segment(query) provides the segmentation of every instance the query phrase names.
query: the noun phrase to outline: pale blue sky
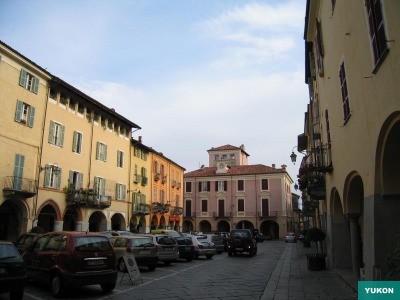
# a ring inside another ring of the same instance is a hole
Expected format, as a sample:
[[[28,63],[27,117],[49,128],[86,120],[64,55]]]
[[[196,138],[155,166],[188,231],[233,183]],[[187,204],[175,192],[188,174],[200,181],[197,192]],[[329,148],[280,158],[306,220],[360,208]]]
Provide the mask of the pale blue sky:
[[[280,165],[286,164],[292,179],[296,180],[298,165],[293,166],[289,156],[297,141],[297,135],[303,131],[304,115],[308,101],[308,93],[304,78],[304,42],[303,38],[306,1],[234,0],[73,0],[64,1],[43,0],[1,0],[0,19],[0,39],[42,67],[139,125],[143,129],[134,133],[134,137],[143,136],[143,143],[155,149],[190,171],[208,164],[207,149],[227,144],[236,146],[245,145],[250,164]]]

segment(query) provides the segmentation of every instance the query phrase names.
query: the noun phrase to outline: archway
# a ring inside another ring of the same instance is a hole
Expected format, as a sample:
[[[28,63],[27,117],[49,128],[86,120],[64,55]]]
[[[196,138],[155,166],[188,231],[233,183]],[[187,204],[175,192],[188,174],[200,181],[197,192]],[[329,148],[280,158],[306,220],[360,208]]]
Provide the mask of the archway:
[[[236,229],[254,229],[254,225],[249,221],[245,220],[241,220],[243,221],[238,222],[236,226]]]
[[[126,230],[126,222],[122,214],[118,213],[115,213],[111,218],[111,230]]]
[[[102,212],[98,211],[96,211],[92,213],[89,218],[89,231],[92,232],[106,231],[107,229],[107,220],[105,216]]]
[[[45,232],[49,232],[54,231],[54,226],[57,219],[57,215],[55,210],[53,206],[48,204],[43,207],[40,211],[39,215],[38,216],[38,221],[37,226],[42,228]]]
[[[263,235],[267,235],[271,236],[272,239],[279,239],[279,225],[277,222],[270,220],[265,220],[267,221],[263,221],[260,226],[260,231]]]
[[[28,209],[26,205],[19,200],[14,199],[12,200],[5,200],[0,206],[0,240],[7,240],[15,242],[20,235],[26,232],[28,216]]]
[[[149,229],[157,229],[158,227],[158,220],[157,215],[153,215],[151,219],[151,228]]]
[[[211,232],[211,225],[209,221],[204,220],[199,223],[199,231],[205,233],[207,233]]]
[[[68,206],[64,214],[63,225],[63,230],[66,231],[73,231],[77,230],[77,222],[79,219],[78,213],[76,208],[73,206]]]
[[[222,220],[218,222],[217,227],[217,231],[220,232],[230,232],[230,226],[229,222],[226,221],[226,220]]]
[[[185,232],[190,232],[194,231],[194,227],[192,222],[187,220],[183,221],[183,226],[182,231]]]

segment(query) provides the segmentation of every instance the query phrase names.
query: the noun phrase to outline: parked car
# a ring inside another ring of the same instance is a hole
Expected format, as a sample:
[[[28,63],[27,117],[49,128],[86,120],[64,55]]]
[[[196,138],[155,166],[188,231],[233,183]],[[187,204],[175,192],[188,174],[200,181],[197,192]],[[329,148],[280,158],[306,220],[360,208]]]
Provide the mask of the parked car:
[[[164,229],[154,229],[149,232],[152,234],[164,234],[174,237],[178,237],[183,235],[181,233],[174,230]]]
[[[62,295],[68,288],[99,284],[104,292],[110,292],[115,288],[118,273],[116,267],[116,257],[113,249],[109,241],[106,236],[96,233],[61,231],[63,232],[50,232],[42,235],[23,253],[23,258],[27,268],[27,275],[30,280],[38,281],[50,285],[53,296],[58,297]]]
[[[200,256],[204,256],[208,259],[210,259],[215,255],[216,251],[215,246],[212,242],[208,240],[206,236],[202,235],[191,235],[191,237],[195,250],[195,257],[196,259],[200,257]]]
[[[10,299],[22,300],[24,295],[24,290],[27,280],[26,270],[24,262],[22,257],[18,250],[12,242],[6,241],[0,241],[0,293],[10,293]]]
[[[122,272],[126,272],[125,262],[124,264],[123,256],[132,256],[135,258],[136,262],[139,267],[147,267],[150,271],[154,271],[156,269],[158,262],[157,248],[153,242],[153,238],[149,236],[139,235],[134,235],[132,236],[115,236],[110,238],[110,240],[114,240],[112,243],[115,252],[118,270]]]
[[[20,236],[19,237],[15,243],[16,248],[17,248],[21,255],[22,254],[23,254],[28,247],[41,235],[38,233],[30,232],[26,232],[28,233],[25,233]]]
[[[169,265],[174,261],[176,261],[179,257],[179,248],[177,243],[175,239],[171,236],[164,234],[155,234],[157,235],[152,235],[153,243],[156,245],[157,249],[158,260],[163,262],[165,265]]]
[[[105,231],[99,232],[99,233],[107,236],[108,238],[112,236],[132,236],[135,234],[129,231],[124,231],[112,230],[108,230],[110,231]]]
[[[210,241],[214,243],[216,251],[216,253],[220,254],[225,251],[225,247],[223,239],[223,237],[219,235],[213,234],[206,234],[206,236]]]
[[[239,253],[246,253],[250,256],[256,255],[257,251],[257,243],[252,231],[248,229],[236,229],[231,231],[229,240],[228,241],[228,256],[235,255]]]
[[[295,233],[291,232],[287,233],[287,234],[285,238],[285,242],[288,243],[297,243],[297,238]]]
[[[224,245],[224,251],[227,251],[227,245],[229,237],[229,232],[216,232],[215,234],[222,236]]]
[[[195,248],[193,244],[193,242],[190,236],[184,236],[182,237],[174,237],[174,238],[177,242],[179,249],[179,258],[181,259],[185,259],[188,261],[192,261],[195,257]]]

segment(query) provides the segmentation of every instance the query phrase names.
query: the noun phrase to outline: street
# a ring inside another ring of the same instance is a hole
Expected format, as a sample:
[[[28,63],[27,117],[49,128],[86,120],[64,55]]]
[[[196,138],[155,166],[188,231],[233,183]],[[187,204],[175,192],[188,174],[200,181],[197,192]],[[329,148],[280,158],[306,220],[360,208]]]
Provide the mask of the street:
[[[303,287],[303,279],[290,274],[291,281],[289,283],[289,273],[295,272],[299,265],[295,266],[289,262],[294,259],[304,266],[305,262],[302,252],[303,247],[301,243],[293,243],[287,244],[283,240],[278,241],[267,241],[258,244],[258,254],[253,257],[242,255],[230,257],[225,253],[215,255],[211,260],[199,259],[188,262],[182,260],[167,266],[161,265],[153,272],[141,268],[141,275],[143,283],[139,280],[133,283],[129,281],[129,275],[125,274],[121,283],[122,273],[119,273],[117,285],[113,292],[109,294],[104,294],[99,286],[93,286],[70,289],[63,299],[308,299],[307,292]],[[354,292],[330,271],[308,271],[307,284],[313,285],[316,290],[311,292],[313,299],[354,299]],[[49,287],[31,282],[30,281],[25,290],[25,299],[52,299]],[[8,299],[8,295],[2,294],[0,300]]]

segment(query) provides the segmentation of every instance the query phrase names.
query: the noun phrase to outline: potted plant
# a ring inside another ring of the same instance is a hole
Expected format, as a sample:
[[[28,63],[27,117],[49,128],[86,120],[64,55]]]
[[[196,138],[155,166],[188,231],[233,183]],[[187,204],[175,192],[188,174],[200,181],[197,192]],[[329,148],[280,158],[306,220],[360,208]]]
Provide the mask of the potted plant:
[[[321,228],[314,227],[310,229],[309,229],[306,234],[304,239],[310,242],[314,242],[316,245],[316,253],[312,254],[306,254],[307,258],[308,268],[310,270],[325,270],[326,268],[325,256],[322,252],[322,250],[320,254],[318,251],[318,247],[319,248],[318,244],[324,240],[326,236],[325,232],[320,229]]]

